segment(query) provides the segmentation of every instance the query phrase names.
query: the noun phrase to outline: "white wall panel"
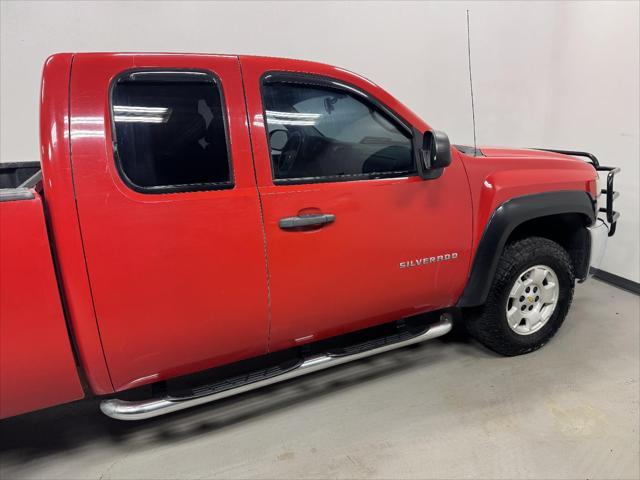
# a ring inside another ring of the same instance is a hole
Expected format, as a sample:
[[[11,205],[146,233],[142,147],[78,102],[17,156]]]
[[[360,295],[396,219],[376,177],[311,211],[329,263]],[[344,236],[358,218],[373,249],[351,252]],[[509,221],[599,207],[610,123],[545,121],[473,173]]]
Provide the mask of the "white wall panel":
[[[349,3],[281,2],[56,2],[1,2],[0,45],[0,162],[38,159],[38,92],[42,62],[51,53],[63,51],[144,51],[242,53],[302,58],[338,65],[368,77],[394,94],[434,127],[446,131],[455,143],[473,143],[467,60],[466,9],[471,11],[471,38],[478,144],[557,147],[590,150],[606,163],[621,166],[624,170],[617,183],[622,194],[617,205],[623,213],[618,232],[611,243],[602,268],[635,281],[640,281],[639,170],[639,2],[450,2],[357,2]]]

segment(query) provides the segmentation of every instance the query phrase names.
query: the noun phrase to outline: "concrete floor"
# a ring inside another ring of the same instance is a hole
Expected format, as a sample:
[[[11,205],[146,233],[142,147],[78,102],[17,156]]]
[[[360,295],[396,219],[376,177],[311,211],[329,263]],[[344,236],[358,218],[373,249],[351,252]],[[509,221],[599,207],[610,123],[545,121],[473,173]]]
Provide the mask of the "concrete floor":
[[[595,280],[577,288],[571,314],[554,340],[538,352],[515,358],[500,358],[463,337],[449,336],[416,347],[400,350],[188,411],[142,423],[123,423],[101,416],[94,401],[81,402],[0,422],[0,478],[87,479],[136,478],[563,478],[640,478],[639,432],[640,298]]]

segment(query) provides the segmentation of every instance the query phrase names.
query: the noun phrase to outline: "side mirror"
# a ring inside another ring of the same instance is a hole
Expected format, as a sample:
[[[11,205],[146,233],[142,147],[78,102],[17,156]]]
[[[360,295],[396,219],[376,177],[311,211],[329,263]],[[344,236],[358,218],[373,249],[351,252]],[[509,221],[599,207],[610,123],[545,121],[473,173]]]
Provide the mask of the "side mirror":
[[[439,177],[442,173],[442,170],[451,164],[451,151],[450,142],[448,136],[443,132],[433,130],[424,133],[422,147],[420,150],[419,175],[424,179],[431,179]]]

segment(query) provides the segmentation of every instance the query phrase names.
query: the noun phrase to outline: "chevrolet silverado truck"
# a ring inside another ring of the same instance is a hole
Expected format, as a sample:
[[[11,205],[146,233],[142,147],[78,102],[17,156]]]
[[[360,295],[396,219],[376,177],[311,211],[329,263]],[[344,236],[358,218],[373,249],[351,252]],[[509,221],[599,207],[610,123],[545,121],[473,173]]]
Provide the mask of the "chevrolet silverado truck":
[[[40,163],[4,165],[0,181],[0,418],[92,396],[102,396],[101,411],[115,419],[142,419],[187,408],[446,334],[460,317],[473,337],[499,354],[513,356],[537,350],[556,333],[568,313],[576,281],[584,281],[603,256],[607,237],[614,234],[619,214],[613,209],[615,168],[601,166],[595,156],[582,152],[452,146],[444,133],[435,130],[379,86],[343,69],[306,61],[233,55],[175,54],[61,53],[45,62],[40,92]]]

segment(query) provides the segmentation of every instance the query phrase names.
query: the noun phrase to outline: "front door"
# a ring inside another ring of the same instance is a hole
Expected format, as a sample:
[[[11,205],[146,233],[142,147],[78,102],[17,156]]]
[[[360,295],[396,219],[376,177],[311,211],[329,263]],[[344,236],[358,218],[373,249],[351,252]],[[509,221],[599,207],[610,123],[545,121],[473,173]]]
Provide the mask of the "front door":
[[[268,312],[264,241],[250,145],[239,61],[237,57],[198,55],[108,55],[80,54],[74,60],[71,90],[71,116],[72,162],[79,215],[90,282],[101,339],[114,388],[120,390],[264,353],[267,347]]]
[[[280,66],[272,60],[241,58],[247,94],[252,136],[266,231],[272,313],[270,347],[273,351],[451,305],[462,291],[468,270],[471,233],[471,203],[465,172],[457,156],[440,178],[424,181],[416,173],[416,141],[424,130],[404,119],[411,113],[389,109],[381,99],[389,96],[361,78],[341,70],[313,64],[292,65],[284,61]]]

